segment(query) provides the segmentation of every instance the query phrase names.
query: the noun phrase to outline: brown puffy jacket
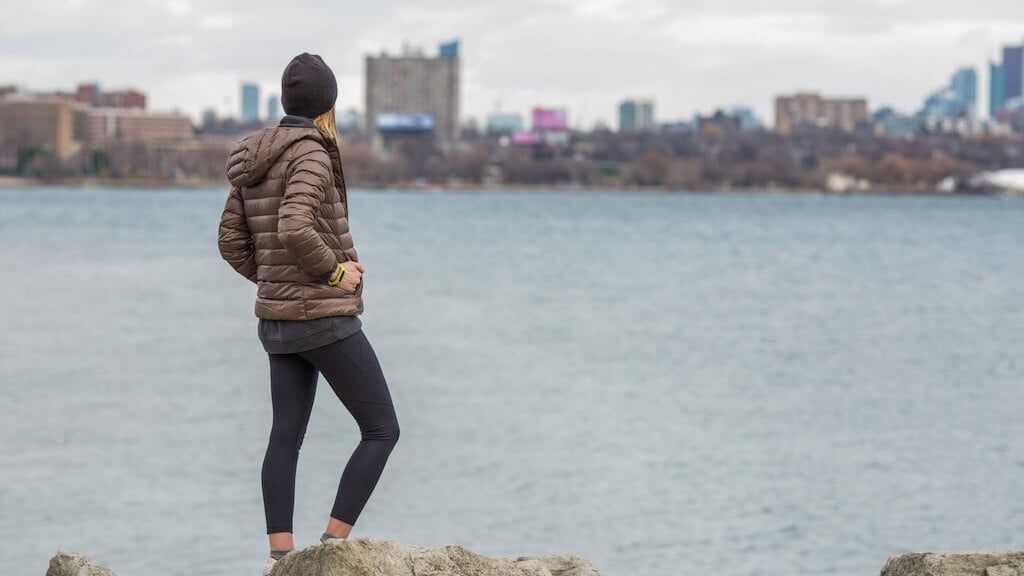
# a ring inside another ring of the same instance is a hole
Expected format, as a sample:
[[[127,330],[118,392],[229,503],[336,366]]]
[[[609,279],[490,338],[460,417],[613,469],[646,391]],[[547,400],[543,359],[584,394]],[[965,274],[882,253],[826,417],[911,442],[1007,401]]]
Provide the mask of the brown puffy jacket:
[[[277,320],[306,320],[329,316],[359,315],[363,310],[361,281],[354,293],[326,283],[326,279],[339,262],[358,260],[347,222],[347,198],[338,148],[333,140],[325,137],[308,119],[287,115],[278,126],[264,129],[240,140],[229,156],[226,173],[232,186],[220,222],[218,241],[221,256],[239,273],[257,284],[256,317]]]

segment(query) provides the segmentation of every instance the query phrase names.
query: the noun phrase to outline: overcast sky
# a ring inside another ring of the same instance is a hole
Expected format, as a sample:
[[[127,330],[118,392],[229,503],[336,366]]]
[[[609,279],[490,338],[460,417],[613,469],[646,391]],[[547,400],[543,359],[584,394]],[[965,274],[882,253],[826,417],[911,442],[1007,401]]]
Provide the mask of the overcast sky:
[[[440,41],[461,39],[463,116],[483,117],[494,110],[526,113],[534,104],[569,108],[571,125],[590,128],[599,119],[616,126],[618,101],[628,96],[654,99],[658,121],[686,118],[721,107],[748,105],[769,123],[775,94],[818,89],[827,95],[866,96],[873,110],[887,103],[908,111],[916,109],[927,92],[945,83],[958,66],[971,65],[979,69],[980,113],[987,114],[988,61],[1003,43],[1024,43],[1024,1],[1020,0],[378,0],[293,1],[239,0],[197,2],[190,0],[3,0],[3,17],[0,21],[0,84],[14,83],[32,90],[71,90],[78,82],[94,80],[109,89],[133,87],[148,93],[151,110],[178,109],[198,117],[203,108],[216,108],[221,115],[238,114],[241,81],[254,80],[264,87],[261,98],[278,91],[281,71],[292,55],[305,51],[321,54],[339,77],[339,108],[363,108],[363,57],[368,53],[399,53],[404,43],[435,53]]]

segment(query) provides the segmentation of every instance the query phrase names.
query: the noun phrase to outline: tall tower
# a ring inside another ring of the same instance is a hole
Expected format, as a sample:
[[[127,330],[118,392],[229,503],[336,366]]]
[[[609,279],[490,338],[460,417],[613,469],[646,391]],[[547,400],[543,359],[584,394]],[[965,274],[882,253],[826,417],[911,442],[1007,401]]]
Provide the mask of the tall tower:
[[[1005,46],[1003,50],[1003,61],[1002,65],[1004,73],[1005,82],[1003,95],[1006,101],[1024,96],[1024,45],[1016,46]]]
[[[978,84],[977,73],[975,69],[971,67],[966,67],[958,69],[952,79],[950,86],[958,101],[962,104],[967,115],[972,118],[976,116],[977,106],[977,92]]]
[[[267,117],[268,121],[275,122],[280,118],[280,103],[279,98],[275,93],[269,96],[267,103]]]
[[[1005,105],[1005,77],[1004,70],[1001,64],[990,63],[990,88],[989,92],[990,96],[989,107],[989,111],[990,117],[995,118]]]
[[[242,107],[241,112],[243,121],[254,121],[259,119],[259,88],[257,84],[253,83],[243,83],[241,87],[241,101]]]

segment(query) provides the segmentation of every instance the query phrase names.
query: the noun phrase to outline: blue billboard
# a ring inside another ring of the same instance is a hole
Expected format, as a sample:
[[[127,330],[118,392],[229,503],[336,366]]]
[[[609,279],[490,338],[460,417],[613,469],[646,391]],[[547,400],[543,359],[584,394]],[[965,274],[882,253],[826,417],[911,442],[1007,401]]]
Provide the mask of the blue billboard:
[[[439,48],[439,58],[459,58],[459,41],[455,40],[447,43],[442,43]]]
[[[433,130],[435,125],[434,116],[430,114],[410,113],[383,113],[376,116],[376,126],[378,131],[385,132],[421,132]]]

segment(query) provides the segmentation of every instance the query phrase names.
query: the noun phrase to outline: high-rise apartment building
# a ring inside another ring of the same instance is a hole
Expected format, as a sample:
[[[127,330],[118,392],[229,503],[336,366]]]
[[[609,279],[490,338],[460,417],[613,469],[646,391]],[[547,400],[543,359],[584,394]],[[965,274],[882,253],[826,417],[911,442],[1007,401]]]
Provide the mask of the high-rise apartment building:
[[[651,131],[655,129],[654,110],[654,103],[650,100],[631,99],[621,102],[619,106],[619,128],[620,132],[636,132]]]
[[[259,119],[259,85],[252,83],[244,83],[241,87],[241,106],[242,120],[249,121],[254,121]]]
[[[429,57],[421,52],[407,49],[399,56],[391,56],[384,53],[378,56],[367,56],[365,60],[365,105],[367,130],[374,142],[379,142],[381,135],[406,132],[433,133],[439,143],[452,144],[459,136],[460,87],[460,60],[457,43],[443,44],[438,57]]]
[[[818,93],[800,93],[793,96],[781,96],[776,98],[776,131],[785,134],[791,133],[797,126],[813,126],[838,129],[847,132],[853,132],[859,123],[869,121],[867,101],[863,98],[839,99],[824,98]]]

